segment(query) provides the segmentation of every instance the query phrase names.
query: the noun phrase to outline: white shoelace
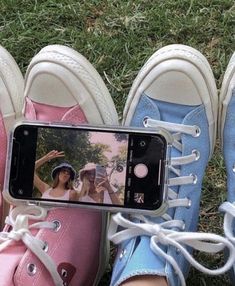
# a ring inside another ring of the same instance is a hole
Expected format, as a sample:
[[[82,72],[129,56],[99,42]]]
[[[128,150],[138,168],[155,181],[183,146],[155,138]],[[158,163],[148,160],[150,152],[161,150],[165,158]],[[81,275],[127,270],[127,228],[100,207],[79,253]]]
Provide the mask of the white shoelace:
[[[170,187],[175,186],[189,184],[195,184],[197,181],[197,176],[193,174],[186,176],[180,176],[180,170],[179,166],[191,163],[198,160],[200,156],[199,151],[193,149],[192,154],[185,156],[172,158],[171,163],[170,170],[174,173],[176,177],[169,179],[169,191],[168,189],[169,208],[176,207],[190,207],[191,202],[188,198],[182,199],[177,199],[177,193]],[[182,133],[189,135],[193,137],[198,137],[201,132],[199,128],[200,127],[187,125],[171,123],[152,119],[150,118],[145,118],[145,127],[153,127],[157,128],[161,127],[171,132],[175,132],[172,135],[174,140],[173,143],[173,147],[177,149],[178,151],[182,152],[182,144],[180,141]],[[167,219],[171,220],[172,218]]]
[[[219,208],[219,210],[225,213],[224,218],[224,232],[227,238],[235,245],[235,237],[233,231],[233,225],[235,217],[235,202],[233,203],[228,202],[224,202]]]
[[[0,233],[0,252],[9,246],[13,246],[16,241],[22,241],[28,249],[30,249],[35,255],[44,265],[49,272],[56,286],[63,286],[63,282],[57,270],[56,265],[49,255],[43,250],[45,246],[45,242],[42,241],[33,236],[31,232],[32,229],[37,229],[46,228],[50,229],[55,230],[56,226],[54,222],[49,222],[45,221],[47,214],[47,209],[37,206],[17,206],[10,211],[9,215],[6,219],[6,223],[12,227],[12,230],[9,232],[4,232],[4,231]],[[35,221],[39,221],[30,224],[28,220]]]
[[[139,220],[141,222],[136,223],[124,218],[120,212],[112,216],[108,232],[108,237],[114,244],[119,244],[128,239],[143,235],[151,237],[150,242],[150,247],[153,252],[161,256],[170,264],[171,264],[175,272],[179,278],[182,286],[186,286],[184,276],[176,260],[160,248],[159,244],[167,246],[172,246],[182,253],[188,262],[197,269],[202,272],[211,275],[219,275],[224,273],[230,269],[234,263],[235,249],[228,239],[218,235],[209,233],[189,232],[181,232],[172,230],[173,227],[180,227],[180,221],[167,221],[159,224],[155,224],[142,216],[136,215],[131,215],[131,218]],[[211,269],[207,268],[196,261],[184,246],[189,246],[196,250],[203,251],[207,253],[217,253],[224,250],[226,247],[229,251],[229,257],[225,264],[221,268]],[[117,232],[117,231],[119,226],[125,229]]]
[[[120,213],[112,216],[110,226],[108,232],[108,238],[114,243],[119,244],[126,240],[142,235],[151,236],[150,247],[157,255],[162,256],[167,262],[171,264],[179,278],[182,286],[186,285],[183,274],[175,259],[162,250],[158,245],[158,243],[169,246],[173,246],[197,269],[207,274],[214,275],[218,275],[223,273],[230,269],[235,260],[235,250],[232,244],[227,239],[215,234],[208,233],[188,232],[184,232],[185,224],[182,220],[174,220],[170,215],[166,213],[162,215],[164,222],[155,224],[143,216],[135,215],[131,215],[131,218],[141,221],[137,223],[124,218]],[[180,176],[180,166],[199,160],[200,154],[197,150],[193,150],[191,155],[173,158],[172,157],[171,162],[170,170],[174,173],[175,177],[169,179],[168,198],[168,208],[185,207],[189,208],[192,202],[187,198],[178,199],[178,194],[170,187],[188,184],[196,184],[197,180],[197,176],[193,174],[186,176]],[[200,128],[196,126],[184,125],[160,121],[149,118],[144,118],[144,126],[149,127],[164,128],[173,133],[173,147],[182,152],[181,134],[186,134],[195,137],[200,136]],[[216,269],[208,269],[195,260],[185,247],[186,245],[198,250],[210,253],[216,253],[221,251],[225,248],[229,248],[229,257],[224,266]],[[118,226],[121,226],[125,230],[119,230]],[[178,231],[172,229],[178,229]]]

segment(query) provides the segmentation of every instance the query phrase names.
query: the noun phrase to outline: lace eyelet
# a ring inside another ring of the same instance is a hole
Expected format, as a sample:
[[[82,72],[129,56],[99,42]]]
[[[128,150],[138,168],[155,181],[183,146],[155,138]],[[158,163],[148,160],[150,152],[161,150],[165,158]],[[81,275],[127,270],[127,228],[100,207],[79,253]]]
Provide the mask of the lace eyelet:
[[[201,133],[201,131],[200,127],[199,127],[195,125],[194,128],[195,126],[195,135],[194,133],[193,137],[199,137]]]
[[[188,209],[191,207],[192,203],[191,199],[187,198],[188,200],[188,205],[185,207]]]
[[[58,232],[60,230],[61,226],[61,222],[58,220],[54,220],[53,222],[55,226],[53,230],[54,232]]]
[[[186,224],[184,220],[183,219],[183,224],[181,230],[184,231],[185,231],[186,227]]]
[[[33,276],[36,274],[37,270],[37,268],[35,264],[31,263],[30,262],[27,266],[27,271],[28,275]]]
[[[147,116],[145,116],[143,120],[143,123],[144,127],[148,127],[148,121],[149,117]]]
[[[47,252],[49,248],[48,245],[48,243],[46,242],[44,242],[43,248],[42,248],[44,252]]]
[[[235,174],[235,164],[234,162],[233,167],[232,169]]]
[[[127,251],[125,250],[127,249],[122,249],[121,253],[120,254],[119,259],[122,260],[122,259],[125,255]]]
[[[192,154],[195,154],[196,158],[195,156],[195,161],[198,161],[200,157],[200,152],[198,150],[194,149],[193,151],[192,149]]]
[[[178,247],[176,250],[176,254],[178,255],[182,252],[181,251]]]
[[[198,179],[196,175],[195,174],[191,174],[189,175],[193,177],[193,184],[196,184]]]

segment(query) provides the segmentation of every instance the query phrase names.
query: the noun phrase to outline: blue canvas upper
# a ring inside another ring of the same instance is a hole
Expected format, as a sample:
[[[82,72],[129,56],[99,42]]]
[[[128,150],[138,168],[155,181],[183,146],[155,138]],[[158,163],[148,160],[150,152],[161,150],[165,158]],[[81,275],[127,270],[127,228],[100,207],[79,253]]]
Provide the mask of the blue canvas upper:
[[[235,201],[235,151],[234,153],[235,147],[235,89],[233,89],[232,94],[232,96],[229,103],[227,107],[225,121],[223,129],[223,153],[226,167],[227,181],[227,200],[232,203],[234,203]],[[230,275],[231,280],[235,283],[235,265],[234,265],[229,273]],[[232,229],[233,235],[234,238],[235,236],[235,219],[233,219]]]
[[[235,200],[235,172],[233,171],[235,162],[235,151],[234,153],[235,147],[235,90],[234,88],[231,99],[228,105],[226,115],[224,127],[223,132],[223,150],[226,167],[227,173],[227,198],[229,202],[234,202]]]
[[[191,200],[191,207],[180,207],[169,209],[168,212],[173,219],[185,221],[185,231],[196,231],[198,221],[201,190],[202,181],[205,169],[209,158],[210,150],[210,145],[208,123],[204,105],[194,106],[181,105],[165,102],[150,98],[146,94],[142,94],[134,112],[131,122],[131,126],[139,126],[143,127],[143,119],[147,116],[151,118],[168,122],[172,122],[187,125],[197,125],[201,130],[200,136],[194,137],[190,135],[182,134],[181,141],[183,145],[182,153],[174,148],[172,151],[172,157],[178,157],[192,154],[193,149],[200,151],[200,158],[195,162],[181,166],[181,172],[180,176],[186,176],[193,174],[197,176],[197,180],[196,184],[184,185],[172,187],[178,194],[179,199],[187,197]],[[165,259],[155,254],[150,248],[150,238],[146,236],[142,236],[124,242],[119,248],[119,252],[116,259],[113,271],[111,286],[119,285],[129,277],[137,275],[153,274],[167,277],[169,285],[173,286],[180,285],[178,277],[170,264],[165,261]],[[178,250],[173,247],[160,246],[175,259],[186,277],[189,269],[189,264]],[[164,220],[160,217],[151,218],[155,223],[159,223]]]

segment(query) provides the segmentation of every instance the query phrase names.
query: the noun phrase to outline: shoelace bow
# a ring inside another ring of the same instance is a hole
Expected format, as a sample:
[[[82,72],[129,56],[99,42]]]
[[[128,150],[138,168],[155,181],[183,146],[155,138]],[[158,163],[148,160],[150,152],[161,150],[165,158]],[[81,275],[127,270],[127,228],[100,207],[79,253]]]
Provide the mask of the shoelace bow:
[[[224,202],[219,208],[219,210],[225,213],[224,218],[224,232],[227,238],[234,244],[235,244],[235,238],[233,230],[234,228],[235,210],[235,202],[233,203],[228,202]]]
[[[182,286],[186,286],[184,276],[176,260],[161,249],[158,244],[172,246],[182,253],[187,261],[197,269],[202,272],[212,275],[219,275],[230,269],[234,262],[235,258],[235,250],[232,244],[225,238],[216,234],[192,232],[184,232],[185,225],[183,221],[179,220],[174,220],[170,215],[166,213],[162,215],[164,222],[157,224],[152,222],[142,215],[131,215],[130,219],[136,219],[140,222],[134,222],[124,217],[119,213],[112,216],[108,233],[108,238],[117,245],[124,241],[141,235],[145,235],[151,237],[150,242],[150,247],[152,251],[161,256],[171,265],[178,276]],[[200,153],[194,149],[191,155],[173,158],[171,160],[170,170],[174,173],[175,177],[169,179],[168,198],[168,208],[183,207],[191,207],[191,201],[187,198],[177,199],[177,193],[170,187],[175,186],[189,184],[194,184],[198,181],[196,175],[192,174],[185,176],[180,176],[180,166],[191,163],[199,159]],[[181,133],[196,137],[200,135],[200,129],[196,126],[187,125],[165,122],[148,118],[144,118],[144,127],[161,127],[173,133],[173,147],[182,152]],[[184,246],[189,246],[196,250],[203,251],[207,253],[218,253],[227,247],[229,250],[229,257],[225,264],[221,268],[213,269],[206,268],[195,260]],[[182,231],[172,230],[178,229]],[[121,225],[121,231],[119,228]]]
[[[42,241],[33,236],[31,232],[32,229],[38,229],[45,228],[55,230],[56,226],[54,222],[49,222],[45,221],[47,214],[47,209],[37,206],[17,206],[10,211],[9,215],[6,219],[6,223],[12,227],[12,230],[9,232],[4,231],[0,232],[0,252],[6,248],[12,245],[18,241],[22,241],[28,249],[30,249],[35,255],[44,265],[51,275],[55,285],[58,286],[63,286],[63,282],[58,272],[57,273],[57,268],[54,262],[48,254],[43,250],[45,246],[45,242]],[[29,224],[29,220],[34,221],[40,221],[33,223]]]
[[[219,275],[224,273],[230,269],[234,262],[235,251],[233,245],[225,238],[216,234],[193,232],[181,232],[172,230],[172,228],[176,226],[177,221],[167,221],[159,224],[155,224],[145,218],[145,217],[137,215],[131,215],[131,218],[139,220],[141,222],[136,223],[124,218],[120,212],[112,216],[108,232],[108,237],[114,244],[119,244],[128,239],[143,235],[151,237],[150,242],[150,247],[153,252],[162,257],[170,264],[171,264],[175,272],[179,278],[182,286],[186,286],[184,276],[176,260],[161,249],[159,245],[172,246],[182,253],[188,262],[198,270],[210,275]],[[225,264],[221,268],[213,269],[209,269],[197,262],[184,246],[189,246],[196,250],[202,251],[208,253],[217,253],[223,251],[226,247],[229,251],[229,257]],[[117,231],[119,226],[125,229],[117,232]]]

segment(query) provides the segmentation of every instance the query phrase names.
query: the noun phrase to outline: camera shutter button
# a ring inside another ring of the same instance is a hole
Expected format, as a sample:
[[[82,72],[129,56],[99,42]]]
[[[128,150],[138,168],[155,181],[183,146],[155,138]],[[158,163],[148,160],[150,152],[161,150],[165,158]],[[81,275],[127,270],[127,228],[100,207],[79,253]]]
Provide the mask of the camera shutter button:
[[[148,173],[148,169],[146,165],[141,163],[139,164],[137,164],[134,168],[134,173],[136,177],[141,178],[142,178],[146,177]]]

